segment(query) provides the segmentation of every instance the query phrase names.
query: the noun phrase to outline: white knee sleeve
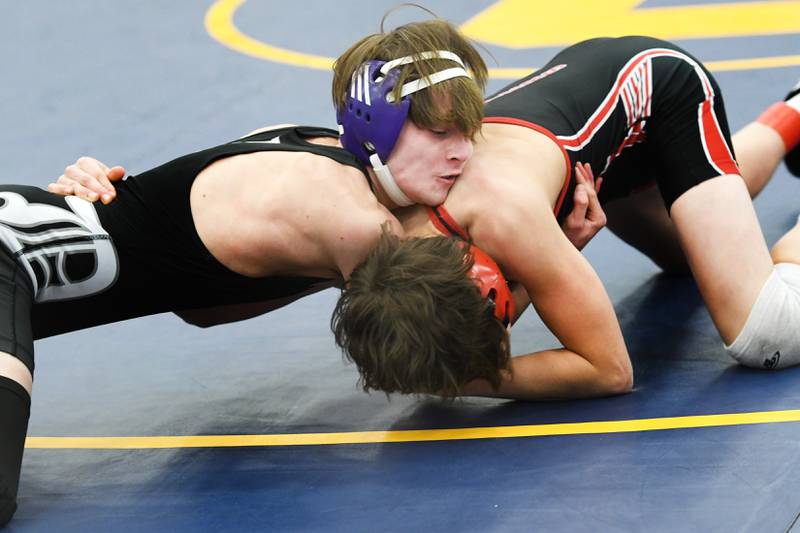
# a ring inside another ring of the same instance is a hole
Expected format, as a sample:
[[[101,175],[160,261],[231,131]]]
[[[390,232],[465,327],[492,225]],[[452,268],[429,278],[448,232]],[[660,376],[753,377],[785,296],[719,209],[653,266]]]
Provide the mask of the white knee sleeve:
[[[732,344],[724,346],[729,354],[741,364],[749,367],[771,369],[785,368],[800,363],[800,264],[781,263],[776,265],[761,291],[742,330]]]

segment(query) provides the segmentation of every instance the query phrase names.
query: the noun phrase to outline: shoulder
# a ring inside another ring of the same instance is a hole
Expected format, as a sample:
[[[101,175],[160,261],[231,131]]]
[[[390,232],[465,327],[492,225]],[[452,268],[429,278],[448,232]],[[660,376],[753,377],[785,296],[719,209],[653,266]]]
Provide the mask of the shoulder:
[[[338,209],[336,220],[327,230],[329,234],[326,239],[331,247],[331,254],[345,279],[349,277],[350,272],[366,259],[370,252],[378,243],[384,230],[401,238],[404,237],[403,229],[398,219],[382,206],[375,201],[376,206],[353,209]]]
[[[552,211],[547,193],[538,187],[520,187],[508,186],[504,191],[502,186],[497,186],[487,192],[484,200],[475,206],[469,231],[476,245],[495,259],[504,270],[509,278],[519,280],[528,278],[545,263],[550,263],[564,251],[571,253],[567,248],[567,241]]]
[[[530,228],[539,219],[554,218],[547,192],[539,181],[528,175],[527,171],[516,166],[497,166],[491,170],[487,167],[467,177],[468,181],[456,184],[445,202],[445,206],[457,220],[465,224],[471,236],[477,239],[481,233],[494,235],[506,228]]]

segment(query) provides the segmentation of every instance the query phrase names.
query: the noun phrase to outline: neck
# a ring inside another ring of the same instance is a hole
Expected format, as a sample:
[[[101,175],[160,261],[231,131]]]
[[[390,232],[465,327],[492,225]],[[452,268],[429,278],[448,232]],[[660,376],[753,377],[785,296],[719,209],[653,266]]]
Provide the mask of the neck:
[[[375,196],[379,202],[381,204],[390,210],[394,210],[399,207],[389,196],[385,191],[372,168],[367,167],[370,183]]]
[[[379,203],[390,210],[398,209],[399,205],[393,201],[384,189],[376,175],[374,170],[368,163],[365,167],[367,171],[370,184],[373,192]],[[337,139],[335,145],[340,148],[344,149],[340,139]]]

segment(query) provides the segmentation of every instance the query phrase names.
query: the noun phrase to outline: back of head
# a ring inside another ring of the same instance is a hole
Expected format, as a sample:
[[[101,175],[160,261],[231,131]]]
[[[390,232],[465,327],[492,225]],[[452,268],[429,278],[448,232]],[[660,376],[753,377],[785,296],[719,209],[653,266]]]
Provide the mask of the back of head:
[[[456,77],[433,85],[427,89],[414,94],[408,117],[415,124],[423,128],[451,124],[470,137],[479,131],[483,113],[483,91],[487,77],[487,68],[481,56],[469,41],[449,22],[439,19],[405,24],[389,32],[370,35],[357,42],[335,61],[332,91],[333,99],[337,110],[343,109],[353,75],[366,63],[373,60],[389,61],[408,56],[421,57],[424,53],[434,51],[448,51],[460,57],[464,65],[472,73],[472,78]],[[445,57],[421,61],[417,60],[401,66],[392,94],[395,102],[399,102],[401,88],[408,81],[427,78],[438,72],[454,66],[454,61]]]
[[[474,281],[468,275],[472,265],[468,250],[453,239],[442,237],[402,240],[385,232],[367,260],[355,269],[337,304],[331,322],[337,343],[358,367],[363,388],[388,392],[437,394],[450,397],[458,394],[462,386],[474,379],[487,379],[496,389],[500,384],[501,370],[507,369],[509,361],[508,335],[505,327],[493,316]]]

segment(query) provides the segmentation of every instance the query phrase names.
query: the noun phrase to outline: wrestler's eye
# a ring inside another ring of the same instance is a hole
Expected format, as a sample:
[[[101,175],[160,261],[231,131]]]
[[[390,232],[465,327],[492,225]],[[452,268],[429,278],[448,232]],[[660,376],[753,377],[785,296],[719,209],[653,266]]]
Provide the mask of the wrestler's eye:
[[[444,129],[436,128],[432,128],[428,130],[436,136],[444,136],[448,134],[448,130]]]

